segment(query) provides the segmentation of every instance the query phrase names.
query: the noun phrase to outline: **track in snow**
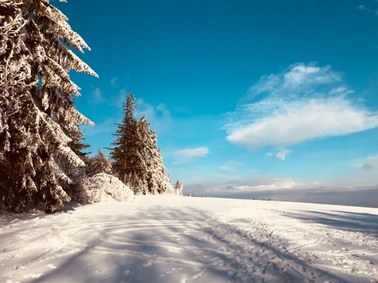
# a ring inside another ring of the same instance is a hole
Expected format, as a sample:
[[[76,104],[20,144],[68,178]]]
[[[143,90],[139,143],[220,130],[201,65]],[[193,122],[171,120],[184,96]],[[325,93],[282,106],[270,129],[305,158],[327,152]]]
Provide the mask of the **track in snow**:
[[[103,282],[305,282],[373,282],[378,276],[378,209],[289,203],[165,196],[136,197],[134,201],[126,203],[108,203],[79,207],[74,210],[53,215],[22,220],[1,218],[3,224],[0,230],[0,282]]]

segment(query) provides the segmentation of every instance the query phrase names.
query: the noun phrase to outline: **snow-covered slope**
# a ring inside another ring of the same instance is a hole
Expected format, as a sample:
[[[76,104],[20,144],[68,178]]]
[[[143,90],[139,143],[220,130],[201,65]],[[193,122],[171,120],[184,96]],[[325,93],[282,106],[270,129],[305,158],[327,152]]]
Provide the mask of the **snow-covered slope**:
[[[101,203],[79,207],[69,211],[50,215],[9,215],[1,216],[0,239],[0,282],[202,282],[375,282],[378,278],[378,209],[329,205],[282,202],[204,198],[159,195],[155,196],[136,196],[132,201],[121,203]]]

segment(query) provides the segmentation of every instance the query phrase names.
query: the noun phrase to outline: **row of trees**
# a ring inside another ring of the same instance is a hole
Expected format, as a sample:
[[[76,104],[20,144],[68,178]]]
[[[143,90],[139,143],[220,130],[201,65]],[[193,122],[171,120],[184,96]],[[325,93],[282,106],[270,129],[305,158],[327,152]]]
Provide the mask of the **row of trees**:
[[[80,35],[73,31],[67,22],[67,17],[46,0],[0,0],[0,204],[13,211],[21,211],[29,204],[42,204],[47,212],[51,212],[80,193],[80,183],[88,171],[98,171],[99,161],[103,161],[107,158],[87,158],[83,150],[89,146],[82,142],[83,134],[79,128],[81,124],[93,124],[90,120],[81,114],[74,106],[74,98],[79,95],[79,87],[69,79],[69,71],[73,70],[97,76],[95,72],[74,53],[72,48],[81,52],[85,49],[90,49]],[[130,113],[126,114],[124,122],[117,133],[117,139],[112,150],[114,172],[137,192],[148,193],[171,191],[171,186],[156,145],[156,138],[145,118],[137,122],[133,118],[133,97],[129,96],[126,104],[130,104]],[[106,170],[101,167],[101,171],[111,172],[109,163]]]

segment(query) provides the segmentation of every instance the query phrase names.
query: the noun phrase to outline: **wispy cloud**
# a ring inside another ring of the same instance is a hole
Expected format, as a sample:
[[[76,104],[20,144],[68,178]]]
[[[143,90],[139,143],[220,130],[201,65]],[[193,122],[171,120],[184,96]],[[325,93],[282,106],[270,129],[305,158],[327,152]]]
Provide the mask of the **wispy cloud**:
[[[267,146],[272,146],[278,149],[276,157],[283,160],[290,151],[286,148],[305,141],[329,137],[346,135],[378,127],[378,114],[352,101],[347,96],[354,92],[344,84],[340,74],[332,70],[330,66],[320,67],[313,64],[296,64],[289,67],[285,72],[263,76],[257,84],[251,87],[248,99],[238,110],[231,114],[230,121],[226,126],[228,141],[245,147],[254,150]]]
[[[341,75],[331,70],[331,66],[318,67],[317,65],[312,63],[308,64],[299,63],[290,66],[287,70],[281,73],[267,75],[261,77],[258,83],[257,83],[250,88],[248,99],[254,99],[259,96],[266,95],[278,98],[285,97],[286,99],[295,98],[299,96],[311,96],[316,92],[318,87],[328,85],[333,85],[332,90],[343,90],[348,93],[348,88],[339,88],[341,87],[346,87],[338,84],[342,81]]]
[[[135,115],[137,119],[141,118],[142,116],[146,116],[153,130],[158,133],[162,133],[170,128],[172,119],[170,111],[164,103],[161,103],[157,105],[153,105],[145,101],[141,98],[137,98],[135,102],[136,102],[136,108]],[[122,89],[118,91],[118,95],[112,97],[111,99],[105,96],[100,88],[95,88],[91,94],[92,98],[91,103],[98,105],[104,105],[119,109],[116,112],[118,116],[119,111],[122,111],[122,108],[125,102],[128,91],[126,89]]]
[[[96,87],[91,93],[91,102],[92,104],[101,105],[99,104],[104,105],[116,108],[121,109],[124,102],[125,102],[126,98],[127,91],[124,89],[120,89],[122,90],[118,91],[118,95],[110,97],[105,94],[104,96],[104,92],[99,87]]]
[[[235,172],[239,170],[242,166],[242,164],[241,163],[237,161],[232,160],[224,163],[219,166],[219,169],[230,172]]]
[[[174,156],[176,157],[176,163],[189,163],[194,161],[209,154],[209,148],[205,146],[201,146],[203,147],[190,148],[178,150],[174,152]]]
[[[161,103],[155,106],[151,104],[146,102],[142,99],[137,99],[136,104],[136,116],[139,118],[146,116],[151,125],[153,130],[159,133],[163,132],[169,129],[172,119],[170,111],[164,103]]]
[[[102,92],[100,89],[101,88],[95,88],[92,92],[91,94],[92,98],[91,102],[92,101],[95,104],[100,104],[104,102],[104,100]]]
[[[266,155],[271,156],[273,156],[281,160],[285,160],[287,156],[291,153],[291,150],[283,148],[277,148],[275,153],[270,152]]]
[[[119,85],[117,84],[119,79],[117,78],[119,77],[112,77],[110,81],[110,85],[113,87],[117,87]]]
[[[112,118],[108,118],[98,123],[93,126],[84,125],[81,127],[86,137],[103,136],[111,136],[111,133],[113,133],[116,127],[115,125],[116,121]]]
[[[362,4],[358,6],[357,5],[357,9],[361,11],[367,12],[376,15],[374,16],[378,16],[378,9],[376,8],[372,8],[367,6],[367,5]],[[374,1],[377,2],[378,2],[378,1]]]

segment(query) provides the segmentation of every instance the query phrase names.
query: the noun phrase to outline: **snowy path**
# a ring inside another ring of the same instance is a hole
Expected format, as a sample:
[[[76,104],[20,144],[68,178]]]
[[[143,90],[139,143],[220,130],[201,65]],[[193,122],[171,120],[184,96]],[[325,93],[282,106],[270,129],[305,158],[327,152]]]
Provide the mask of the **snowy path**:
[[[0,282],[181,282],[378,282],[378,213],[378,209],[311,204],[165,196],[135,197],[131,203],[105,203],[80,207],[70,211],[47,216],[34,216],[20,215],[25,219],[15,219],[9,216],[0,216]]]

